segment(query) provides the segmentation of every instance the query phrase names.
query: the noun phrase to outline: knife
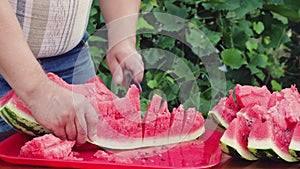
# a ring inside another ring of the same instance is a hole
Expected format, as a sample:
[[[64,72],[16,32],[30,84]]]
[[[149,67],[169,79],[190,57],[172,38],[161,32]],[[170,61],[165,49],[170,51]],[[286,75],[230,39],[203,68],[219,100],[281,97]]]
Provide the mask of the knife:
[[[129,86],[130,85],[134,84],[139,90],[141,92],[142,92],[142,88],[139,82],[136,81],[133,77],[133,73],[129,70],[125,70],[125,81],[128,82]]]

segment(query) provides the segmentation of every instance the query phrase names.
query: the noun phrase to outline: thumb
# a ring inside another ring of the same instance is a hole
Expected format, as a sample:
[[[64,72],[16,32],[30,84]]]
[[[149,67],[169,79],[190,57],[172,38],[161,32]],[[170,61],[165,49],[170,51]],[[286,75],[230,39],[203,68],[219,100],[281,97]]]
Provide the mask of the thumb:
[[[85,112],[85,117],[87,125],[88,138],[92,141],[96,140],[97,138],[98,130],[97,132],[98,119],[98,115],[92,106],[87,106],[86,113]]]
[[[122,68],[120,64],[116,58],[111,56],[112,57],[107,57],[106,61],[114,80],[116,84],[121,84],[123,81],[123,73]]]

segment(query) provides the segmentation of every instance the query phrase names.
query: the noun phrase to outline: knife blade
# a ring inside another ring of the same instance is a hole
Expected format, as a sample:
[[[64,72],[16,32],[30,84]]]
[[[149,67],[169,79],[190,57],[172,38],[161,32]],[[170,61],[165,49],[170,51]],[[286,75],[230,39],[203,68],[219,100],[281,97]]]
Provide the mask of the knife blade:
[[[137,82],[134,78],[133,74],[130,70],[126,70],[125,73],[125,81],[128,82],[129,86],[130,85],[134,84],[140,91],[141,92],[142,92],[142,88],[139,82]]]

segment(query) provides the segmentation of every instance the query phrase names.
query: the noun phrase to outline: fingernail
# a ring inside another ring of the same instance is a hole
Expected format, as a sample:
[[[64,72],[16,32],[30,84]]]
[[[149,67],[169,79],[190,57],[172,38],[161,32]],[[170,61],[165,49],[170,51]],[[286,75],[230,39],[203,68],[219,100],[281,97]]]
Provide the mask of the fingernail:
[[[115,77],[115,81],[118,85],[119,84],[122,82],[122,77],[120,75],[116,75]]]
[[[90,141],[96,141],[97,139],[97,135],[95,134],[96,135],[92,135],[90,139],[92,140]]]

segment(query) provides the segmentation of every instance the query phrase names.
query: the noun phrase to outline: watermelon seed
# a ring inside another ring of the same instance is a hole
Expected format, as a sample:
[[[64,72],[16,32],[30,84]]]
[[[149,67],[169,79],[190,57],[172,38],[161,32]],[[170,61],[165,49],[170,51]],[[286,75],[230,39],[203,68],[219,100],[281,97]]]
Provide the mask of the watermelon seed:
[[[161,158],[161,161],[166,161],[166,158]]]

